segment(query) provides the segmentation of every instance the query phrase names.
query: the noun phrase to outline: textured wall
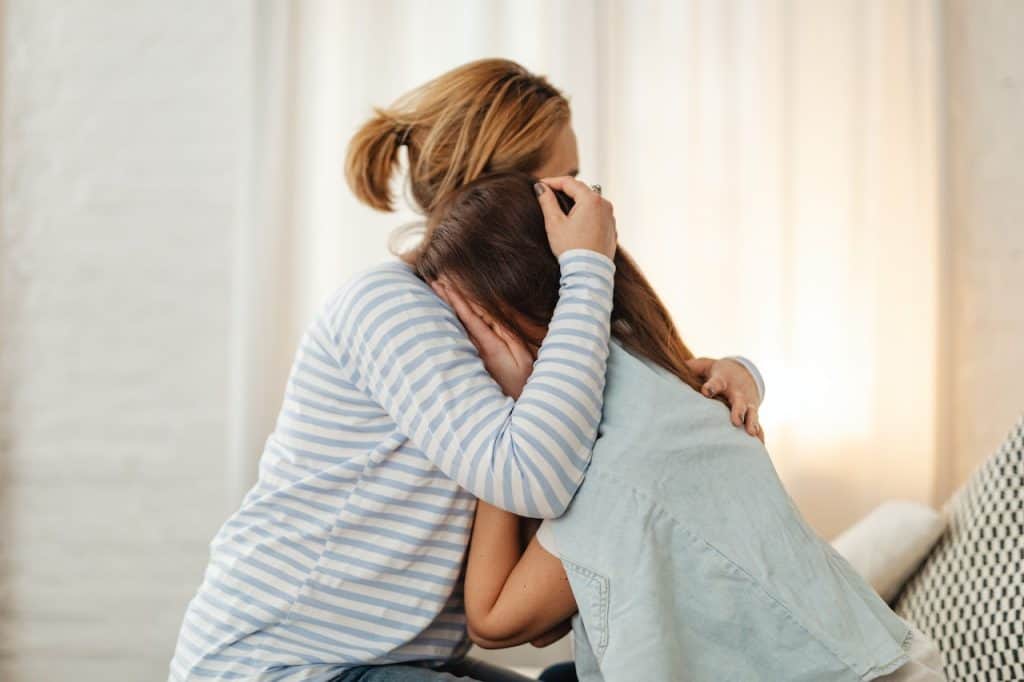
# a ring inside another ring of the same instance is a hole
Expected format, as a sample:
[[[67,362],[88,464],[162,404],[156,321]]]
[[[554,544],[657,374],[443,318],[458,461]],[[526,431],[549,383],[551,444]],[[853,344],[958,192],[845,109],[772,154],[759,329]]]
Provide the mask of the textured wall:
[[[946,338],[948,424],[944,438],[950,447],[939,489],[940,500],[1001,442],[1018,416],[1024,411],[1024,165],[1024,3],[1014,0],[951,0],[946,3],[947,134],[946,139],[947,188],[947,297],[949,302]]]
[[[0,680],[152,680],[164,677],[184,606],[201,577],[208,540],[225,515],[224,457],[231,237],[239,186],[239,135],[249,110],[242,87],[248,66],[248,4],[240,2],[104,2],[7,0],[3,57],[1,252],[3,304],[0,326],[5,377],[0,382],[4,441],[3,518],[4,610],[0,618]]]

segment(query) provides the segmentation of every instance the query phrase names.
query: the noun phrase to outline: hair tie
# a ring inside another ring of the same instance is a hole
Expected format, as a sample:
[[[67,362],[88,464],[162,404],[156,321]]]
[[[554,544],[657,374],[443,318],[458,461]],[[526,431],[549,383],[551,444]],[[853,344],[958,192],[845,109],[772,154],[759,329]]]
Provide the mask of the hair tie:
[[[399,134],[398,146],[404,146],[408,144],[408,140],[409,136],[412,126],[405,126],[400,129]]]

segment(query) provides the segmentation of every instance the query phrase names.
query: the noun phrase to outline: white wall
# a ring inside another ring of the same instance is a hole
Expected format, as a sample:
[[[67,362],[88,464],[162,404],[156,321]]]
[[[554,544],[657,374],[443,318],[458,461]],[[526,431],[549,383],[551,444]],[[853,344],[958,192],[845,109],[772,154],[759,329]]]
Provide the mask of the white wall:
[[[1024,160],[1024,3],[1014,0],[946,0],[947,146],[947,254],[948,311],[944,335],[947,345],[943,357],[947,368],[945,429],[941,438],[947,449],[939,484],[940,499],[968,476],[971,470],[1000,444],[1024,408]]]
[[[0,618],[0,680],[163,680],[184,606],[201,577],[209,539],[226,514],[224,459],[233,223],[235,219],[247,102],[249,2],[103,2],[6,0],[3,58],[0,272],[4,302],[0,328],[4,374],[0,383],[6,476],[2,485],[5,607]]]

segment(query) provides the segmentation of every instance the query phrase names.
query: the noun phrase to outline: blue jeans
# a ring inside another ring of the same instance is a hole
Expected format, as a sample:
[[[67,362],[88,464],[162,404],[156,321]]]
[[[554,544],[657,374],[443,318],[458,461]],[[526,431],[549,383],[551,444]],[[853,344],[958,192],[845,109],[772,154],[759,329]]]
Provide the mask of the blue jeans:
[[[361,666],[350,669],[333,678],[331,682],[446,682],[459,679],[465,682],[533,682],[533,679],[512,671],[470,657],[466,657],[456,661],[450,662],[439,668],[432,668],[411,664],[402,664],[371,666]]]
[[[542,682],[578,682],[575,665],[572,661],[553,665],[544,670],[538,679]]]

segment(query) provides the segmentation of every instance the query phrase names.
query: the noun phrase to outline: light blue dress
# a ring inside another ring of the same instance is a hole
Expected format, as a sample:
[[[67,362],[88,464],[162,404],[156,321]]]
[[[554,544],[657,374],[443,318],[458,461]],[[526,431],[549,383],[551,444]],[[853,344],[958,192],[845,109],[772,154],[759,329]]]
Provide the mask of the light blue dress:
[[[582,682],[769,680],[777,681],[869,680],[892,672],[908,661],[909,625],[893,613],[844,559],[810,529],[783,488],[763,444],[731,424],[724,404],[703,397],[667,372],[634,356],[613,342],[609,357],[602,426],[587,476],[565,516],[543,523],[537,539],[563,561],[580,610],[574,622],[578,674]]]

